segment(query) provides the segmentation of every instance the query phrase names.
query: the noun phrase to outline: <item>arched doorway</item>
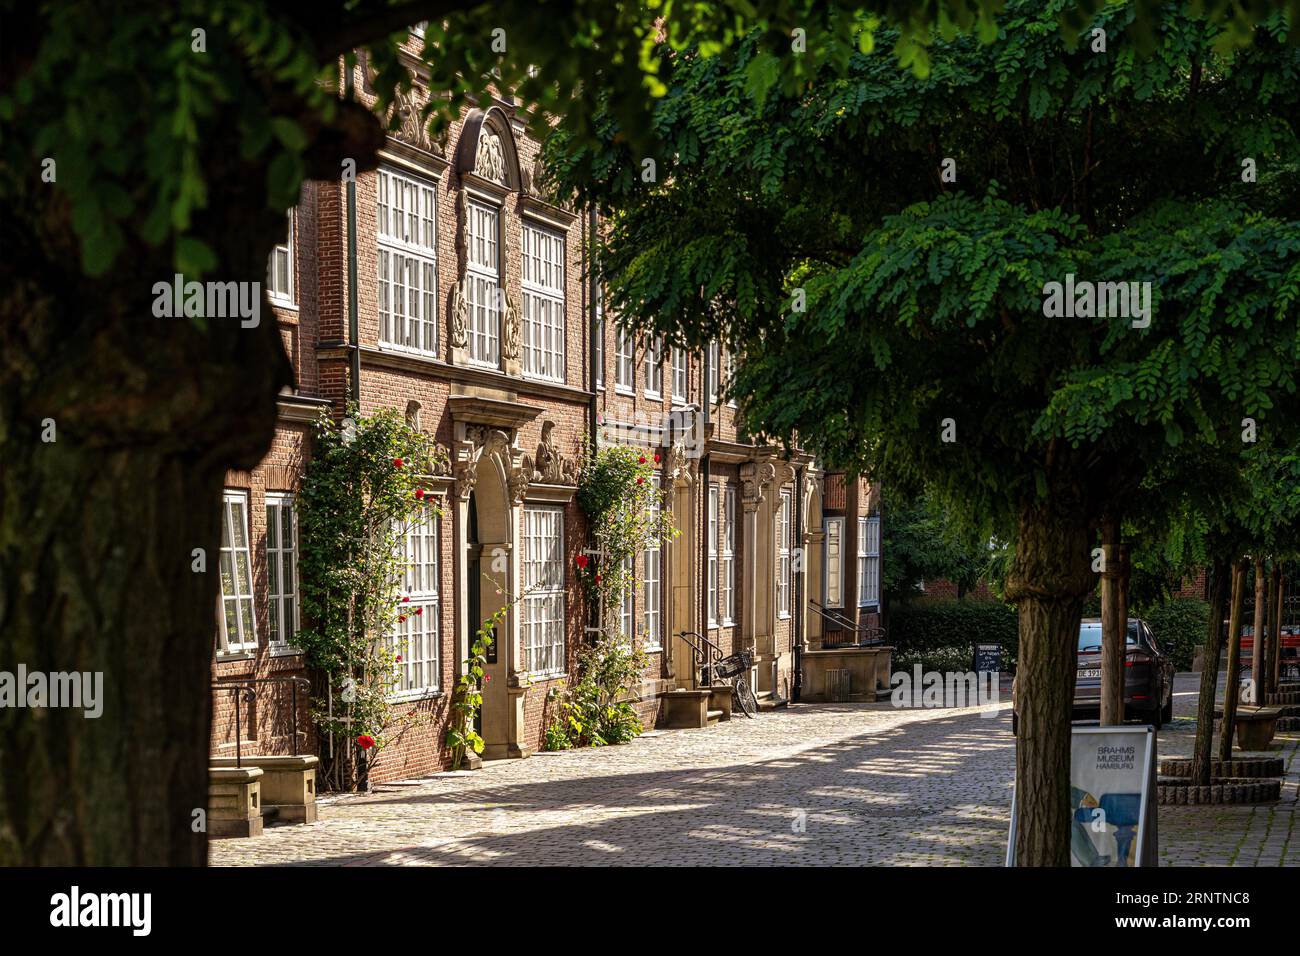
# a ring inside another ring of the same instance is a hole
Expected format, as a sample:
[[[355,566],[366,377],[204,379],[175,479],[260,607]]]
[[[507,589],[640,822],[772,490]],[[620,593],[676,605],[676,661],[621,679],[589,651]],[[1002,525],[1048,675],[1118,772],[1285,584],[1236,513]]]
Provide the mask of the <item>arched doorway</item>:
[[[513,511],[508,494],[505,472],[496,454],[485,452],[477,463],[474,487],[469,495],[462,524],[466,569],[464,593],[466,645],[471,646],[484,622],[504,607],[514,589],[513,560]],[[510,620],[510,615],[495,624],[493,641],[485,655],[483,701],[475,726],[485,742],[484,760],[509,756],[515,734],[511,722],[512,704],[508,690],[512,654]]]

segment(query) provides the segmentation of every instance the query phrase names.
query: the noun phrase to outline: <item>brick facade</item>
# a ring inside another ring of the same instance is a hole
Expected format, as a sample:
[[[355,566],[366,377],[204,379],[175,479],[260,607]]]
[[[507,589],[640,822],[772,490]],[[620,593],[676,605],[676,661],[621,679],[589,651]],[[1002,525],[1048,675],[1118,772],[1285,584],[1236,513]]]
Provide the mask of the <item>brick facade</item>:
[[[470,620],[471,593],[477,594],[480,620],[493,611],[494,584],[518,591],[525,509],[561,509],[565,574],[564,661],[546,674],[528,672],[518,605],[506,618],[484,692],[483,729],[488,757],[526,756],[542,747],[550,689],[573,676],[588,617],[571,558],[587,544],[587,527],[574,499],[574,472],[594,422],[597,441],[630,444],[659,455],[659,481],[679,535],[659,552],[657,635],[647,634],[646,556],[636,556],[632,616],[636,637],[649,656],[635,706],[649,726],[660,717],[663,694],[698,680],[696,653],[679,632],[696,632],[725,654],[744,648],[755,652],[754,684],[764,698],[788,699],[795,690],[795,651],[821,633],[809,620],[808,598],[821,596],[822,475],[810,455],[785,459],[777,448],[747,440],[732,407],[708,385],[723,375],[720,349],[685,355],[685,389],[675,373],[673,350],[664,348],[657,394],[644,340],[635,342],[630,382],[618,370],[619,333],[592,301],[586,253],[590,216],[551,204],[533,188],[538,149],[513,101],[504,97],[467,111],[436,143],[412,121],[390,137],[377,170],[355,176],[356,342],[349,332],[348,184],[309,183],[294,216],[294,302],[274,309],[294,366],[296,389],[281,398],[281,420],[271,451],[254,472],[228,474],[227,489],[245,492],[257,625],[257,646],[215,657],[215,681],[296,676],[314,679],[313,698],[326,694],[291,644],[274,650],[268,644],[267,492],[294,493],[310,457],[311,422],[325,409],[338,418],[354,402],[363,416],[384,408],[396,410],[445,449],[452,467],[432,483],[443,513],[438,525],[437,685],[400,702],[399,711],[424,716],[390,741],[370,769],[371,781],[421,777],[446,768],[447,700],[479,620]],[[395,177],[412,183],[415,210],[432,218],[434,241],[416,224],[421,257],[387,299],[431,316],[418,350],[383,340],[381,254],[394,240],[381,238],[380,189],[395,189]],[[556,375],[543,379],[524,373],[532,316],[525,314],[523,251],[526,223],[563,240],[562,358]],[[501,291],[496,363],[478,361],[471,263],[487,246],[472,246],[470,218],[486,208],[498,216],[496,262]],[[286,685],[267,685],[239,712],[244,752],[292,752]],[[731,618],[709,620],[709,490],[733,505]],[[235,745],[233,693],[214,691],[213,754],[230,755]],[[838,513],[866,514],[878,497],[866,484],[839,481]],[[305,693],[298,699],[298,752],[320,752]],[[789,571],[783,576],[780,544],[783,491],[789,500]],[[472,579],[475,555],[485,567],[494,556],[507,570],[481,584]],[[355,76],[365,97],[364,61]],[[786,604],[780,608],[781,580],[788,581]],[[846,584],[857,564],[846,555]]]

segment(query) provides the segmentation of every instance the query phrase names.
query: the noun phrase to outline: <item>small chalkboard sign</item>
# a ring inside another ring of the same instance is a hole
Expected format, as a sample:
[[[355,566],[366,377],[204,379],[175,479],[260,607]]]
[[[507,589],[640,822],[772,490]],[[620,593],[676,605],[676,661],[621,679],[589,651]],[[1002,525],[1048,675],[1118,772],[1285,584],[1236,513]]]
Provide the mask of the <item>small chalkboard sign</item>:
[[[974,671],[978,673],[1000,673],[1002,666],[1002,645],[994,643],[975,645],[974,664]]]

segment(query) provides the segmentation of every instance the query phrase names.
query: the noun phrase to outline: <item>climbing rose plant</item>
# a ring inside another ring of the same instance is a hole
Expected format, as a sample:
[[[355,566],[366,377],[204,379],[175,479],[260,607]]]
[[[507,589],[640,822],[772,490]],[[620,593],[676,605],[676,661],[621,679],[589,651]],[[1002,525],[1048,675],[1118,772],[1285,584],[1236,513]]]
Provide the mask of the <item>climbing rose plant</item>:
[[[624,592],[636,584],[631,571],[637,553],[671,540],[678,532],[672,527],[664,493],[653,482],[660,456],[651,450],[606,445],[587,455],[580,468],[577,498],[590,526],[594,555],[580,552],[572,557],[576,574],[591,602],[599,630],[596,641],[579,652],[576,683],[548,694],[549,719],[544,744],[547,750],[621,743],[636,737],[642,728],[626,692],[639,680],[647,659],[637,645],[637,635],[622,633],[620,609]]]
[[[309,626],[298,632],[296,641],[306,654],[308,664],[327,675],[327,692],[313,702],[313,715],[322,733],[345,743],[328,772],[336,786],[347,786],[354,757],[351,742],[366,752],[371,764],[400,730],[430,715],[419,709],[398,716],[389,701],[398,682],[401,657],[389,638],[410,616],[423,614],[402,591],[406,568],[404,538],[408,526],[440,516],[431,493],[431,475],[446,471],[431,441],[390,409],[365,418],[352,409],[339,425],[324,415],[318,424],[313,456],[298,496],[302,609]]]

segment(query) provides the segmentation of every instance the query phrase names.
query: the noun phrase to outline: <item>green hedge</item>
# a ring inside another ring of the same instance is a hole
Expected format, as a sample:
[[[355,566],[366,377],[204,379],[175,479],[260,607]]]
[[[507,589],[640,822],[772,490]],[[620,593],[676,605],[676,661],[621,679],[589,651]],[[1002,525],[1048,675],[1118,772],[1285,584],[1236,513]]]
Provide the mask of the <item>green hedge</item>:
[[[1195,647],[1205,642],[1210,608],[1207,602],[1193,598],[1174,598],[1162,604],[1144,609],[1136,614],[1148,623],[1161,647],[1170,654],[1178,671],[1183,672],[1191,669]]]
[[[892,610],[889,621],[889,643],[895,647],[894,669],[906,669],[919,662],[924,669],[941,671],[969,669],[973,661],[974,645],[978,643],[1000,643],[1003,649],[1003,670],[1013,670],[1018,652],[1018,634],[1017,613],[1014,607],[995,600],[968,600],[913,601],[896,605]]]

